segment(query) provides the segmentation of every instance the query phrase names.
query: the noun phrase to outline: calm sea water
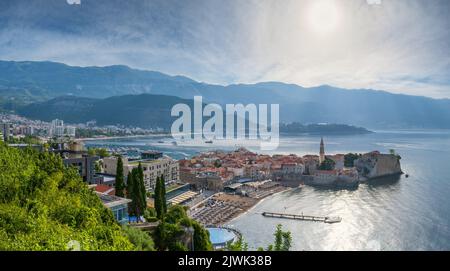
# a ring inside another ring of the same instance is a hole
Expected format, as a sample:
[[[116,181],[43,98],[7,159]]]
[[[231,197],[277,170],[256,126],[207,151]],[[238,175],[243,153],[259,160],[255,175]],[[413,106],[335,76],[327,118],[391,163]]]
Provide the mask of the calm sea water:
[[[430,131],[379,131],[374,134],[351,136],[324,136],[326,153],[366,152],[376,150],[386,152],[390,149],[395,149],[402,157],[401,162],[403,171],[409,174],[409,178],[377,180],[361,185],[355,190],[328,190],[305,187],[284,192],[265,199],[247,213],[230,222],[229,226],[240,230],[251,248],[266,246],[273,241],[273,233],[277,224],[282,224],[284,228],[292,233],[294,250],[450,250],[450,131]],[[158,137],[146,137],[148,138],[95,141],[88,142],[87,146],[125,146],[160,150],[177,159],[190,156],[202,151],[217,149],[231,150],[237,146],[213,144],[205,147],[172,146],[170,138]],[[269,153],[296,154],[318,153],[320,137],[316,136],[286,136],[281,139],[280,149]],[[265,217],[260,214],[265,211],[281,212],[297,214],[341,216],[343,222],[334,224],[285,220]],[[256,146],[247,146],[251,150],[260,152]]]

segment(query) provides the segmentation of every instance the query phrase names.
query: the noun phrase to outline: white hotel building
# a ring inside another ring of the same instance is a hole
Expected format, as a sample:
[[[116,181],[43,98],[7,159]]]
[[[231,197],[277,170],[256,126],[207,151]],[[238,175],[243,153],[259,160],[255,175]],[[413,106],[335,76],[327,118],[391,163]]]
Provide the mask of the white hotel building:
[[[178,161],[164,155],[163,157],[156,159],[129,160],[125,157],[122,158],[124,170],[124,175],[126,179],[128,173],[132,171],[133,168],[137,168],[140,162],[143,169],[144,177],[144,184],[147,191],[153,191],[155,187],[156,183],[156,178],[163,175],[166,183],[166,185],[172,183],[180,181],[179,176],[179,166]],[[117,157],[105,157],[103,160],[103,173],[110,175],[115,175],[117,167]]]

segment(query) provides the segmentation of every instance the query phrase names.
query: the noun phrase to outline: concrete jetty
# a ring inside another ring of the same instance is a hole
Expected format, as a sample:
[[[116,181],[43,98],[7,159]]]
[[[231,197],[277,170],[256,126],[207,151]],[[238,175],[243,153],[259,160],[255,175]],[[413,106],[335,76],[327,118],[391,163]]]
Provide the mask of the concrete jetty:
[[[328,217],[316,216],[291,214],[276,213],[270,212],[263,212],[262,215],[266,217],[278,218],[287,219],[301,220],[305,221],[322,222],[330,224],[335,223],[340,223],[342,219],[339,217]]]

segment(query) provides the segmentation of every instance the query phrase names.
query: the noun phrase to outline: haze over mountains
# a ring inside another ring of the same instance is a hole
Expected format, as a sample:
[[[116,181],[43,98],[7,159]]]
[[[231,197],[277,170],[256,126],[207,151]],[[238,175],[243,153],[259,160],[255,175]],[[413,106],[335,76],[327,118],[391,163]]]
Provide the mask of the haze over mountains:
[[[64,96],[55,98],[45,102],[31,104],[17,110],[19,114],[29,118],[50,121],[57,118],[62,119],[69,123],[83,123],[94,120],[100,125],[113,125],[120,124],[129,127],[154,128],[160,128],[169,129],[175,118],[171,117],[171,109],[173,105],[180,103],[184,103],[192,106],[192,101],[183,99],[173,96],[142,94],[132,95],[115,96],[103,99],[89,98],[70,96]]]
[[[450,128],[450,100],[394,94],[382,91],[368,90],[349,90],[326,86],[306,88],[297,85],[271,82],[222,86],[198,82],[183,76],[171,76],[158,72],[137,70],[124,66],[92,67],[74,67],[59,63],[49,62],[28,62],[0,61],[0,105],[5,109],[11,109],[31,118],[48,119],[56,114],[69,122],[78,120],[109,119],[113,120],[111,111],[122,110],[123,118],[119,121],[127,123],[133,122],[130,118],[138,119],[143,115],[154,115],[155,117],[141,119],[138,123],[153,121],[160,123],[169,120],[171,105],[187,99],[191,100],[195,95],[202,95],[205,102],[213,102],[221,104],[230,103],[280,104],[280,117],[282,122],[318,123],[322,122],[335,123],[342,123],[370,128]],[[152,95],[131,96],[144,93]],[[112,96],[128,95],[123,97]],[[160,95],[177,96],[170,97]]]

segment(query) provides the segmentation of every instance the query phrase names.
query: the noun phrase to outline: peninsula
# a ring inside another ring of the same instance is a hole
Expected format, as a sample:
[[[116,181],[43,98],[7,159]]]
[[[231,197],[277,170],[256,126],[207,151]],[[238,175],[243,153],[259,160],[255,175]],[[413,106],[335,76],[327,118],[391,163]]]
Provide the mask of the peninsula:
[[[280,124],[280,132],[284,134],[292,134],[296,135],[301,134],[308,134],[331,135],[345,135],[366,134],[373,133],[373,132],[365,128],[353,126],[352,125],[340,124],[319,123],[317,124],[303,124],[296,122],[292,122],[294,123],[284,124],[285,123]]]
[[[193,189],[215,191],[215,194],[196,205],[191,209],[191,215],[204,225],[222,225],[255,205],[263,198],[291,187],[297,187],[304,185],[338,188],[346,188],[356,189],[360,182],[387,176],[402,174],[400,162],[401,157],[392,150],[387,155],[375,150],[364,154],[341,154],[325,155],[325,143],[321,138],[319,151],[319,155],[310,155],[298,156],[294,154],[286,155],[274,155],[258,154],[243,148],[230,152],[218,151],[205,152],[189,159],[180,160],[180,179],[190,184]]]

